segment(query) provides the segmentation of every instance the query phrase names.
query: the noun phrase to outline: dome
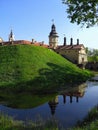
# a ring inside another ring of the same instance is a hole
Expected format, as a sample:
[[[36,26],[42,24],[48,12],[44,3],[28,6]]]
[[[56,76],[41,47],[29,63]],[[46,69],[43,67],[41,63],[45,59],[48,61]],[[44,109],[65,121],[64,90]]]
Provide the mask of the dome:
[[[58,35],[56,31],[56,28],[54,24],[52,24],[51,29],[50,35],[48,36],[52,37],[50,36],[57,37],[58,37]]]
[[[4,41],[3,40],[0,36],[0,43]]]

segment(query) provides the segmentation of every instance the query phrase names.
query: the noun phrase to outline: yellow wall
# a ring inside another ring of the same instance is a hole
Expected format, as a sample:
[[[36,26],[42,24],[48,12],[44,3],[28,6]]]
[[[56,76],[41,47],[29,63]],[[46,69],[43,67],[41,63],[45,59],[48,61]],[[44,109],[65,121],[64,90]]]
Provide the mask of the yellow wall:
[[[81,64],[87,62],[87,56],[86,52],[84,48],[81,48],[81,50],[77,49],[63,49],[56,51],[60,54],[63,55],[72,62],[77,64]]]

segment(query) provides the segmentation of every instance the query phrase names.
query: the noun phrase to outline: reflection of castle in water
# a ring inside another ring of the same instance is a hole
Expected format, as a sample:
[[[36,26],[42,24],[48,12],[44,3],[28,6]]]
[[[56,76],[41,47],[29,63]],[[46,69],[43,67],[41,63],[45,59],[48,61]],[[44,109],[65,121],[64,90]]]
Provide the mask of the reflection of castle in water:
[[[82,84],[84,85],[81,85],[72,89],[71,87],[71,90],[66,90],[66,91],[61,93],[60,95],[64,96],[63,97],[63,102],[65,105],[66,101],[66,97],[69,97],[71,99],[69,100],[71,104],[73,102],[73,98],[77,98],[76,99],[77,104],[79,102],[79,98],[82,98],[83,97],[85,93],[86,85]],[[51,110],[51,114],[54,115],[56,110],[57,105],[59,102],[58,97],[57,95],[54,99],[48,102],[49,106]]]
[[[51,114],[54,115],[55,114],[55,110],[58,103],[58,96],[57,96],[52,100],[48,102],[50,103],[48,103],[50,107],[51,111]]]

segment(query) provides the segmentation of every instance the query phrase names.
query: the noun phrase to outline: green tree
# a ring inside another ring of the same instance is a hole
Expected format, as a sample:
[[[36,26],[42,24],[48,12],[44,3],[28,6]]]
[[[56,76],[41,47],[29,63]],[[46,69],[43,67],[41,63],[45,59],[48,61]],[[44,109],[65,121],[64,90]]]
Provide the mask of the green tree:
[[[93,49],[93,54],[94,56],[98,56],[98,49]]]
[[[82,26],[86,25],[87,28],[95,25],[98,24],[98,0],[62,0],[62,3],[66,5],[67,5],[67,9],[68,17],[70,20],[70,22],[75,23],[75,22],[79,25],[81,24]]]
[[[86,47],[86,52],[88,56],[92,56],[93,54],[93,49],[88,49],[90,48]]]

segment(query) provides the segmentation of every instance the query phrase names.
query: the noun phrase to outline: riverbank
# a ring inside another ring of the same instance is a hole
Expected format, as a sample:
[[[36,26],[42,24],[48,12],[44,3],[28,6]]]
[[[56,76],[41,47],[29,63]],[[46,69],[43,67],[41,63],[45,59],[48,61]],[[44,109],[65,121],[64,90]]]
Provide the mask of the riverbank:
[[[80,121],[76,124],[78,125],[72,130],[97,130],[98,128],[98,105],[96,106],[88,112],[87,116],[82,120],[84,121]],[[71,129],[70,128],[70,130],[71,130]]]
[[[0,117],[0,130],[59,130],[58,125],[56,120],[52,121],[53,120],[47,120],[46,122],[42,122],[44,121],[40,118],[37,120],[35,121],[37,122],[30,121],[26,122],[15,120],[13,118],[6,115],[3,115],[1,112]],[[78,122],[76,127],[67,129],[68,130],[89,130],[87,129],[92,130],[97,130],[98,128],[98,106],[97,106],[93,108],[88,114],[82,122]],[[66,130],[63,128],[59,129],[62,130]]]

